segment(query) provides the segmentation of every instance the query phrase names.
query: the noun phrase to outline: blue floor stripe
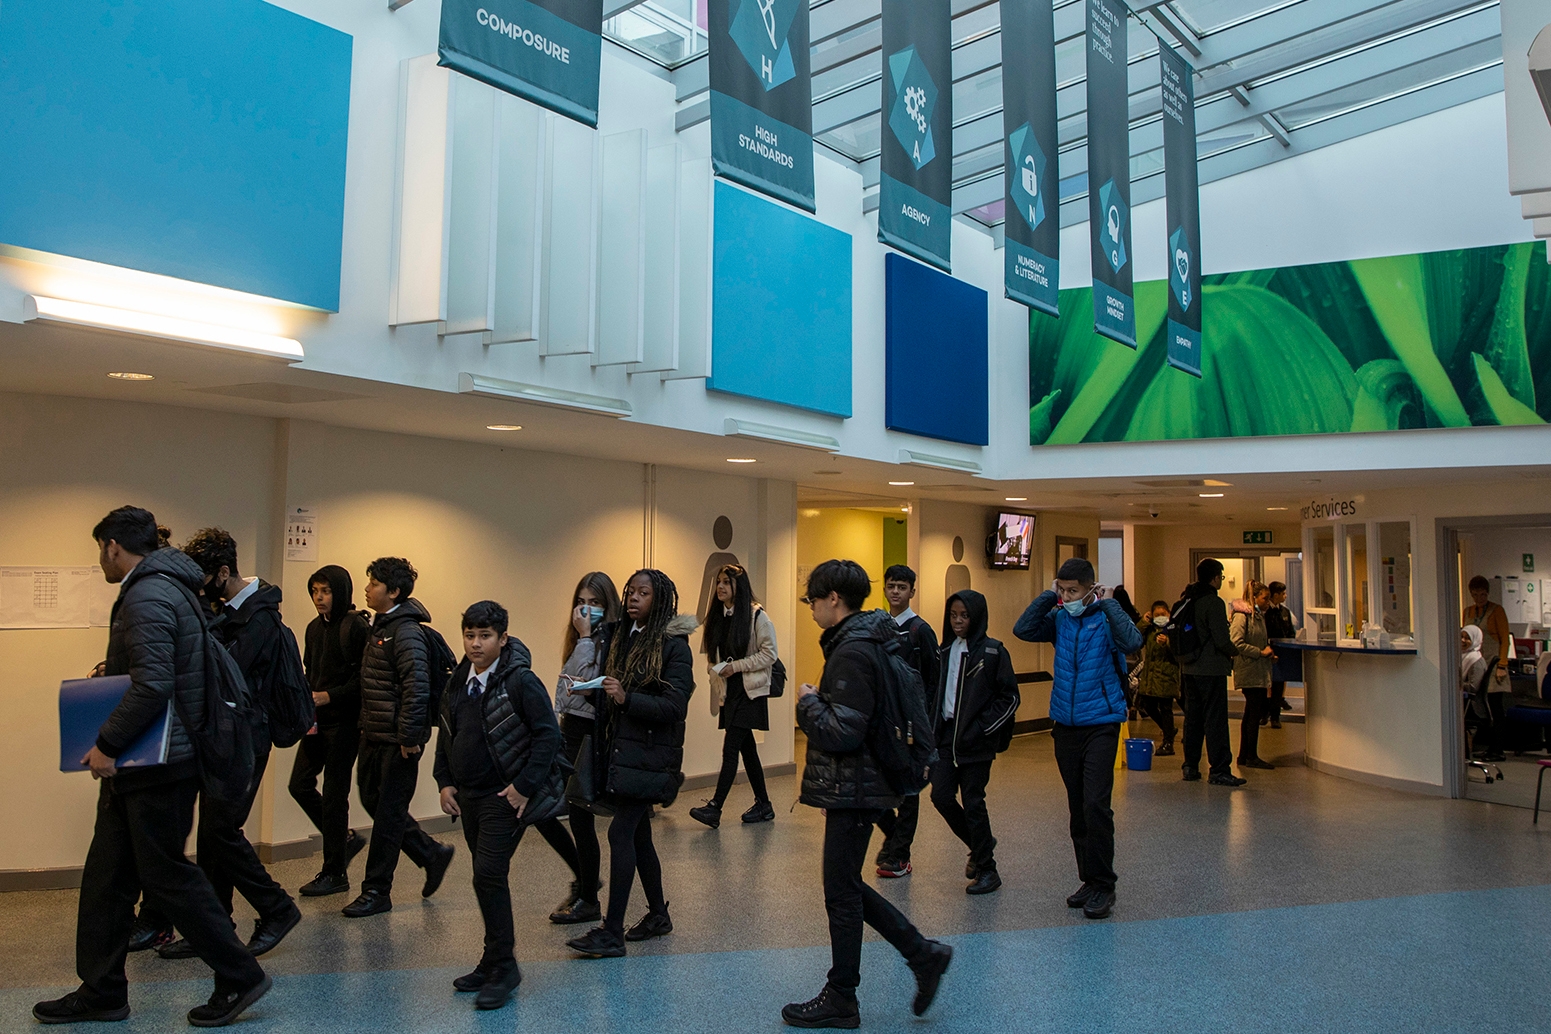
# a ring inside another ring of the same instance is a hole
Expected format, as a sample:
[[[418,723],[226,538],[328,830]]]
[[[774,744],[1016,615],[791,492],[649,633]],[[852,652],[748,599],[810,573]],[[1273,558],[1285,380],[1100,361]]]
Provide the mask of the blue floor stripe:
[[[861,1000],[864,1028],[981,1034],[1186,1031],[1231,1034],[1390,1034],[1397,1031],[1511,1034],[1551,1030],[1551,954],[1545,924],[1551,913],[1551,886],[1532,886],[1134,922],[1117,922],[949,937],[957,952],[935,1007],[923,1021],[910,1016],[911,974],[886,944],[870,941],[865,948]],[[431,1032],[542,1032],[715,1034],[778,1029],[780,1005],[818,992],[828,965],[826,947],[532,963],[514,1003],[498,1013],[475,1013],[471,997],[452,992],[450,968],[284,976],[239,1029],[329,1034],[384,1029]],[[207,982],[175,981],[132,985],[132,1020],[114,1030],[151,1032],[183,1029],[183,1012],[209,992]],[[28,1030],[30,1004],[66,988],[0,990],[0,1029]]]

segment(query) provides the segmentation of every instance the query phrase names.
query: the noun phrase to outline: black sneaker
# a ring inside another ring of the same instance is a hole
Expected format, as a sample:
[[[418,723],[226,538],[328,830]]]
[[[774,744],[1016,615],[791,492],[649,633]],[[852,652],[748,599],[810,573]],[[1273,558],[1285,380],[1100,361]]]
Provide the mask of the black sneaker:
[[[713,829],[718,828],[720,823],[722,806],[714,801],[707,800],[702,806],[690,809],[689,814],[691,818]]]
[[[425,880],[422,890],[422,898],[430,898],[439,888],[457,850],[451,845],[438,845],[440,849],[436,851],[428,861],[425,867]]]
[[[567,947],[581,955],[593,958],[612,958],[623,957],[627,954],[624,940],[603,926],[593,928],[584,935],[567,941]]]
[[[1212,785],[1235,787],[1241,786],[1246,784],[1247,780],[1241,777],[1237,777],[1230,774],[1225,773],[1223,774],[1212,774],[1207,781]]]
[[[188,1022],[194,1027],[215,1027],[229,1025],[244,1011],[260,999],[272,986],[272,978],[266,973],[259,983],[244,991],[215,991],[205,1005],[195,1007],[188,1014]]]
[[[465,993],[477,991],[484,986],[489,975],[489,970],[482,961],[471,972],[455,978],[452,982],[456,991]]]
[[[171,927],[160,927],[141,918],[137,918],[132,928],[127,947],[128,952],[133,953],[169,945],[176,937]]]
[[[876,875],[882,878],[901,878],[909,875],[914,871],[911,862],[907,860],[884,859],[879,861],[876,867]]]
[[[494,1010],[504,1007],[522,980],[520,969],[514,959],[509,966],[491,973],[479,989],[474,1003],[477,1010]]]
[[[299,892],[302,896],[311,897],[326,896],[346,892],[350,889],[350,881],[347,875],[320,872],[311,881],[299,888]]]
[[[101,1006],[92,1004],[78,991],[73,991],[58,999],[40,1002],[34,1005],[32,1012],[35,1019],[43,1024],[59,1024],[81,1022],[116,1022],[126,1020],[131,1013],[128,1003],[116,1006]]]
[[[1242,759],[1237,762],[1239,768],[1243,768],[1267,770],[1274,770],[1276,766],[1273,764],[1257,757],[1254,758]]]
[[[1076,891],[1065,899],[1067,907],[1075,909],[1083,907],[1092,896],[1095,889],[1091,884],[1084,882]]]
[[[1155,755],[1160,757],[1167,756],[1172,756],[1176,753],[1174,745],[1172,741],[1164,741],[1156,750]]]
[[[263,955],[277,946],[284,938],[301,920],[303,913],[293,904],[289,912],[277,917],[261,917],[256,921],[253,934],[247,943],[248,950],[256,957]]]
[[[393,906],[389,894],[381,891],[363,891],[357,898],[341,910],[342,914],[350,918],[361,918],[391,911]]]
[[[1199,769],[1193,766],[1187,765],[1182,766],[1183,781],[1198,781],[1202,778]]]
[[[964,872],[967,880],[974,880],[978,874],[978,869],[972,857],[967,860]]]
[[[806,1002],[787,1004],[781,1011],[782,1019],[787,1025],[803,1028],[830,1028],[853,1029],[860,1027],[859,1009],[855,997],[846,995],[827,985],[818,996]]]
[[[921,954],[909,964],[916,978],[917,990],[912,1003],[912,1010],[915,1016],[922,1016],[933,1002],[942,977],[950,965],[953,955],[953,947],[937,941],[927,940]]]
[[[197,953],[191,944],[183,937],[155,949],[157,954],[161,959],[174,960],[190,959],[197,957]]]
[[[775,817],[775,812],[772,804],[768,801],[757,802],[741,815],[741,821],[746,824],[774,821]]]
[[[1275,729],[1280,729],[1283,727],[1279,717],[1273,716],[1270,721],[1270,728]]]
[[[1088,901],[1083,907],[1083,914],[1085,918],[1095,920],[1105,918],[1110,915],[1116,900],[1116,896],[1113,890],[1095,890]]]
[[[974,879],[966,888],[965,893],[971,895],[980,895],[994,892],[1002,886],[1002,882],[996,868],[989,867],[980,871]]]
[[[602,911],[598,900],[588,901],[580,897],[576,898],[550,914],[549,921],[558,925],[568,925],[589,922],[596,922],[602,918]]]
[[[650,911],[636,924],[624,933],[625,941],[638,942],[663,936],[672,932],[673,926],[665,904],[663,911],[659,912]]]

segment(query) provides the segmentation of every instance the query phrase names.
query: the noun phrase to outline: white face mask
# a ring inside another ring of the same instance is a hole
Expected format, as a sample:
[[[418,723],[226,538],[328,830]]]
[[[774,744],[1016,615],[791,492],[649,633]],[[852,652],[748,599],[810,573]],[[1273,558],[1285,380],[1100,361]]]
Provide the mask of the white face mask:
[[[1152,622],[1155,626],[1161,628],[1166,627],[1169,622],[1169,617],[1165,615],[1161,615],[1153,617]]]

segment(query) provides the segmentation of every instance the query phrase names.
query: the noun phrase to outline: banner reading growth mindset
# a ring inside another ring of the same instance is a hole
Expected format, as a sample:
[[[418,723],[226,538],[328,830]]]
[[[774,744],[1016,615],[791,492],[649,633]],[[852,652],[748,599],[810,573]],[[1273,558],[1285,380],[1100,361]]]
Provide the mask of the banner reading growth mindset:
[[[602,0],[442,0],[438,63],[592,127],[597,126],[601,53]]]
[[[815,210],[809,34],[809,5],[807,0],[710,0],[708,15],[711,131],[714,172],[811,212]]]
[[[1089,201],[1095,331],[1134,348],[1136,344],[1136,317],[1134,308],[1130,192],[1126,8],[1116,0],[1088,0],[1086,43]]]
[[[1160,47],[1168,245],[1168,364],[1200,378],[1202,330],[1198,168],[1192,74],[1192,67],[1165,45]]]
[[[1058,146],[1053,11],[1049,0],[1002,0],[1000,6],[1005,140],[1005,296],[1051,315],[1059,315],[1059,245]]]
[[[879,240],[947,271],[951,271],[952,111],[950,0],[882,0],[883,80],[879,210]]]

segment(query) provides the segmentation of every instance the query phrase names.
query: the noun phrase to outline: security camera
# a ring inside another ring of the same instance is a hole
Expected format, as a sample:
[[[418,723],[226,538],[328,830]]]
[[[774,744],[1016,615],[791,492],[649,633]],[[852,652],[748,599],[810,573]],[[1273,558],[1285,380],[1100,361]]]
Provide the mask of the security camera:
[[[1160,514],[1158,508],[1155,506],[1149,508],[1149,516],[1154,519],[1158,518]]]
[[[1537,35],[1528,52],[1528,70],[1531,78],[1536,87],[1548,119],[1551,122],[1551,24],[1547,24]]]

